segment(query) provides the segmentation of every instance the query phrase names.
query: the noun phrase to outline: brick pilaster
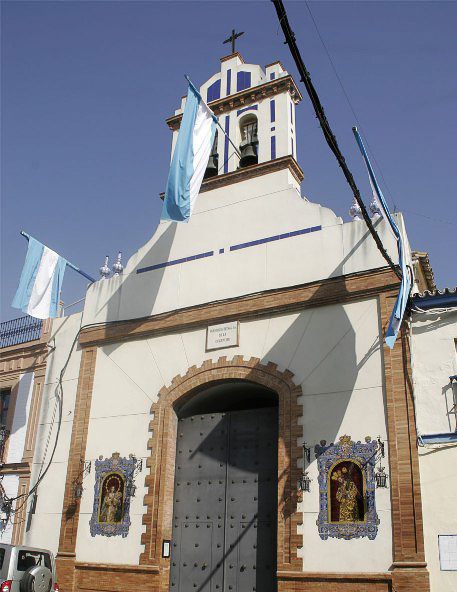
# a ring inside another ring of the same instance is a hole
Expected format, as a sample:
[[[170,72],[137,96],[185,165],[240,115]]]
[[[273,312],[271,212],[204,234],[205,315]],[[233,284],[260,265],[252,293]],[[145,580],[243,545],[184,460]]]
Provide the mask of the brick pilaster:
[[[404,325],[393,349],[383,345],[383,354],[385,377],[389,455],[392,514],[393,564],[393,584],[399,592],[425,592],[429,590],[429,580],[425,561],[418,456],[409,348]],[[384,335],[386,331],[397,294],[396,292],[380,294],[381,321]]]
[[[59,545],[57,557],[58,577],[62,592],[72,592],[73,588],[74,565],[77,533],[79,518],[79,501],[74,495],[75,483],[80,477],[85,455],[92,394],[96,357],[96,347],[91,347],[83,350],[81,360],[69,454],[62,517]]]

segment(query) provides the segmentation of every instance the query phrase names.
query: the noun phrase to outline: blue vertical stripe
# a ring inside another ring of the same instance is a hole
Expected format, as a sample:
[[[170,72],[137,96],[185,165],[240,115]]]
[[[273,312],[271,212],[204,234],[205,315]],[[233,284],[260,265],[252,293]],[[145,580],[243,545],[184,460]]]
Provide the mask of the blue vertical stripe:
[[[228,138],[229,134],[229,125],[230,119],[228,115],[225,118],[225,132],[224,153],[224,173],[228,173],[228,162],[229,140]]]
[[[294,154],[294,140],[295,139],[291,138],[291,152],[293,157]]]
[[[229,69],[227,70],[226,87],[226,94],[227,96],[230,95],[231,91],[231,69]]]
[[[251,73],[246,71],[241,71],[237,73],[237,91],[240,91],[250,87],[251,85]]]
[[[293,106],[291,102],[290,104],[290,115],[291,123],[293,123]]]
[[[220,80],[216,80],[213,84],[208,87],[207,92],[207,102],[213,101],[218,99],[220,98],[221,84],[221,80],[219,79]]]
[[[276,157],[276,140],[275,136],[271,136],[271,160],[274,160]]]
[[[270,102],[270,120],[271,122],[275,122],[275,102],[276,101],[272,100]]]

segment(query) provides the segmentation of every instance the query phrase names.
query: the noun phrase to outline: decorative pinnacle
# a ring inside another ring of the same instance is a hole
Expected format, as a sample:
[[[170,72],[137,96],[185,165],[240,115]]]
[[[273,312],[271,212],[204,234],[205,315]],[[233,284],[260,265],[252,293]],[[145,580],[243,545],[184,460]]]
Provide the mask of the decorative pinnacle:
[[[106,255],[104,264],[100,269],[100,273],[101,279],[105,279],[109,278],[110,274],[111,274],[111,270],[108,265],[109,259],[108,255],[107,257]]]
[[[121,258],[122,254],[119,250],[119,252],[117,256],[117,260],[113,265],[112,271],[113,271],[114,276],[118,276],[122,274],[124,268],[121,262]]]
[[[378,203],[378,202],[374,194],[373,194],[371,202],[369,206],[370,213],[372,218],[383,217],[383,215]]]
[[[353,197],[353,201],[351,206],[349,210],[349,214],[350,214],[353,220],[362,220],[361,209],[355,198],[356,197]]]

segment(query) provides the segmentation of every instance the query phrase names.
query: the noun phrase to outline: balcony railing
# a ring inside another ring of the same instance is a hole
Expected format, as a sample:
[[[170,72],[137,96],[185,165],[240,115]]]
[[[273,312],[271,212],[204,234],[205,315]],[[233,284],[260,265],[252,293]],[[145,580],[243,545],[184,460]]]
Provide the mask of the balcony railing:
[[[27,315],[19,318],[6,321],[0,324],[0,348],[12,346],[40,339],[42,332],[43,321],[41,320]]]

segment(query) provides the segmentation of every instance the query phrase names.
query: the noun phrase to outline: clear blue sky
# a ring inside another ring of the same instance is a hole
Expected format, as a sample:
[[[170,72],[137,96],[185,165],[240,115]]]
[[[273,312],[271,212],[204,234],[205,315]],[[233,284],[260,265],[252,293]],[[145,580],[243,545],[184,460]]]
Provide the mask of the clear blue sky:
[[[2,1],[1,160],[1,298],[3,320],[20,316],[20,312],[10,307],[26,253],[26,241],[18,234],[22,228],[97,278],[105,253],[113,259],[119,249],[124,252],[124,261],[151,237],[158,223],[161,204],[158,195],[163,191],[168,173],[171,133],[163,121],[174,112],[186,90],[185,73],[200,85],[219,69],[219,58],[229,53],[222,42],[234,28],[246,34],[236,43],[246,62],[265,65],[279,59],[297,81],[305,98],[297,109],[297,158],[306,175],[301,190],[310,200],[326,205],[347,220],[352,194],[326,144],[283,38],[273,5],[267,1],[250,2],[48,1]],[[439,288],[456,286],[457,213],[456,206],[457,2],[342,2],[312,2],[308,3],[371,149],[382,172],[381,184],[390,205],[404,213],[412,249],[428,251]],[[285,2],[290,22],[332,128],[367,203],[371,195],[365,171],[350,129],[356,122],[329,61],[304,2]],[[84,296],[86,281],[67,268],[62,299],[68,304]]]

